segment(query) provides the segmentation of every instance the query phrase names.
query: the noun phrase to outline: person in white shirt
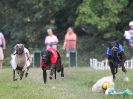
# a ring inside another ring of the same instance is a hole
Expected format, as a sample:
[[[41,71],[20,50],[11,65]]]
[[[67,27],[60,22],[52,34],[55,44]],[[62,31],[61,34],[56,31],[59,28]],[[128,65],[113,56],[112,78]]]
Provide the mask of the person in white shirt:
[[[127,32],[126,30],[124,34],[125,39],[129,40],[129,44],[132,48],[133,46],[133,21],[132,21],[128,23],[130,24],[129,25],[130,28]]]
[[[57,36],[53,34],[53,33],[52,29],[49,29],[47,30],[48,36],[47,35],[44,42],[46,46],[46,49],[53,48],[57,50],[57,45],[59,41],[58,40]]]
[[[129,43],[130,57],[133,58],[133,21],[130,21],[129,24],[129,30],[125,31],[124,35],[125,39],[127,39]]]
[[[4,36],[2,32],[0,32],[0,69],[2,69],[3,65],[4,53],[4,52],[6,49],[6,42]]]

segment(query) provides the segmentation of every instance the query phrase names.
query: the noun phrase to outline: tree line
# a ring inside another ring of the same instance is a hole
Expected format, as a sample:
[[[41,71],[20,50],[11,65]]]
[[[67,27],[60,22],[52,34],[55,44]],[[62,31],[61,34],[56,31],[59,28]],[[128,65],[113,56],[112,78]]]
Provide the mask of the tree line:
[[[98,42],[105,42],[110,39],[115,38],[123,39],[123,35],[124,31],[128,29],[128,27],[129,21],[133,20],[132,18],[133,14],[133,1],[131,0],[1,0],[0,3],[0,30],[4,33],[6,38],[9,43],[13,43],[20,42],[27,44],[38,42],[43,39],[46,34],[46,30],[49,28],[52,28],[59,38],[63,40],[65,31],[69,26],[73,26],[75,29],[77,33],[77,35],[82,35],[78,37],[85,37],[87,36],[89,39],[80,41],[79,44],[83,45],[82,41],[87,42],[91,42],[96,44]],[[92,50],[97,49],[96,46],[92,47],[93,46],[89,46],[89,50]],[[87,46],[81,47],[87,50]]]

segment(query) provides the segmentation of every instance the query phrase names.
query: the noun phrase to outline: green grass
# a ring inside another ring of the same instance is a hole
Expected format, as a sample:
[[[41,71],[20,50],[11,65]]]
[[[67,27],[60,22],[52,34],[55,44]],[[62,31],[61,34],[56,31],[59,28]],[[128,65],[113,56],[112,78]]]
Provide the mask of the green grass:
[[[25,78],[22,80],[12,81],[12,70],[8,68],[9,69],[6,69],[0,70],[0,99],[126,99],[120,96],[107,96],[102,93],[95,93],[91,92],[91,88],[92,86],[99,78],[110,75],[110,71],[106,70],[107,71],[98,71],[88,68],[65,68],[65,79],[63,80],[61,80],[59,73],[57,76],[57,80],[48,80],[47,84],[43,84],[42,76],[42,72],[41,69],[30,69],[30,73],[28,77],[29,78]],[[117,80],[115,81],[116,85],[117,90],[121,90],[125,88],[122,76],[124,76],[120,69],[119,72],[117,75]],[[130,80],[130,81],[126,87],[133,91],[133,70],[128,70],[128,76]],[[125,98],[127,99],[133,99],[133,96],[130,96]]]

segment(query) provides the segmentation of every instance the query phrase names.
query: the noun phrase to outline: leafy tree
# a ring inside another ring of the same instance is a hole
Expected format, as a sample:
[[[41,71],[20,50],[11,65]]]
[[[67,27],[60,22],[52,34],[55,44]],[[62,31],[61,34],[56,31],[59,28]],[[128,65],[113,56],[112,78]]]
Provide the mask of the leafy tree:
[[[1,25],[0,23],[1,30],[2,29],[7,33],[8,31],[12,32],[13,36],[13,37],[18,38],[18,42],[19,41],[23,40],[21,41],[28,42],[33,40],[37,40],[40,39],[41,33],[44,33],[49,26],[54,26],[54,23],[51,21],[54,21],[55,14],[64,6],[64,0],[28,0],[7,0],[9,1],[2,0],[0,3],[0,8],[2,9],[0,12],[1,13],[0,17],[2,20],[0,21]]]
[[[94,25],[98,30],[97,34],[101,33],[99,34],[104,38],[109,38],[113,36],[119,35],[119,31],[116,30],[117,23],[118,24],[121,20],[121,19],[119,15],[127,5],[128,3],[128,1],[126,0],[84,0],[79,7],[77,11],[78,12],[78,16],[76,21],[76,25],[85,24],[87,24]]]
[[[61,42],[64,38],[64,34],[69,26],[73,26],[76,28],[76,32],[78,36],[78,54],[86,56],[87,58],[93,56],[98,57],[103,55],[98,55],[105,52],[101,46],[102,43],[106,43],[108,39],[116,38],[114,37],[122,38],[123,34],[126,29],[128,29],[128,23],[132,20],[133,12],[132,10],[133,6],[133,1],[131,0],[0,0],[0,29],[5,35],[7,39],[9,46],[12,46],[17,43],[23,43],[30,47],[31,43],[33,48],[37,45],[42,45],[43,47],[43,39],[46,34],[46,29],[50,27],[54,29]],[[85,53],[89,50],[88,54]],[[82,33],[82,37],[80,36]]]

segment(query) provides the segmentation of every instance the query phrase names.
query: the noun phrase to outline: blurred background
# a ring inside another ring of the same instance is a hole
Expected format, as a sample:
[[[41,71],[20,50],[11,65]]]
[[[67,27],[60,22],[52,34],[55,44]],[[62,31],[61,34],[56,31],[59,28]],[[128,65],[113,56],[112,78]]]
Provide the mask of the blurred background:
[[[10,55],[13,51],[13,48],[16,43],[23,43],[32,53],[37,50],[41,51],[44,46],[44,39],[47,34],[46,30],[49,28],[53,29],[54,33],[59,39],[58,49],[61,54],[63,61],[66,66],[68,65],[68,60],[65,55],[65,53],[62,49],[65,34],[68,27],[73,26],[78,38],[77,41],[77,52],[78,66],[89,66],[89,58],[96,58],[102,60],[106,58],[106,48],[108,41],[114,39],[118,39],[124,46],[125,51],[127,58],[131,58],[129,56],[128,41],[123,37],[125,30],[129,30],[129,22],[133,20],[133,0],[0,0],[0,30],[4,35],[6,39],[7,44],[7,48],[6,52],[4,65],[10,67]]]

